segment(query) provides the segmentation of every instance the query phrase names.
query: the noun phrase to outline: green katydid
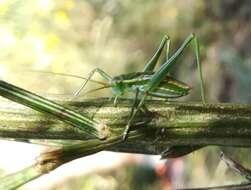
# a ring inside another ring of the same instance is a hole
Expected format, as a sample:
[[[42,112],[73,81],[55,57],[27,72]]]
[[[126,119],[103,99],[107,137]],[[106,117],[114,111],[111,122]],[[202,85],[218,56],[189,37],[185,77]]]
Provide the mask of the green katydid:
[[[168,36],[164,36],[157,50],[153,56],[144,68],[142,72],[137,72],[119,75],[119,76],[112,77],[102,70],[97,68],[90,72],[88,77],[75,94],[78,95],[81,91],[91,79],[96,72],[103,78],[108,81],[103,87],[98,89],[111,87],[113,93],[115,97],[114,102],[116,105],[117,98],[123,95],[126,91],[130,91],[135,92],[135,96],[134,103],[132,107],[130,117],[127,125],[123,135],[123,139],[125,139],[129,131],[132,124],[133,120],[137,113],[142,107],[147,96],[169,99],[170,98],[177,98],[183,96],[188,95],[191,88],[188,85],[169,76],[167,76],[171,69],[175,64],[177,60],[182,54],[185,48],[193,41],[198,71],[201,83],[201,91],[202,101],[205,102],[203,80],[201,68],[200,58],[199,43],[197,38],[194,34],[190,34],[185,40],[177,51],[169,58],[168,57],[170,39]],[[156,72],[154,69],[160,57],[165,46],[167,53],[166,58],[160,68]],[[141,97],[140,101],[138,100],[140,95]]]
[[[56,74],[80,78],[85,80],[85,81],[74,95],[78,95],[88,82],[95,82],[103,86],[95,90],[112,87],[112,91],[115,96],[114,102],[116,105],[117,98],[123,95],[126,91],[130,91],[135,92],[135,96],[134,103],[132,107],[130,117],[127,125],[123,135],[123,139],[125,139],[128,132],[135,116],[140,109],[141,109],[146,98],[148,96],[163,98],[176,98],[187,95],[191,88],[186,84],[171,77],[167,75],[180,56],[183,52],[186,47],[193,41],[198,69],[199,76],[201,81],[201,91],[202,101],[205,102],[204,93],[203,79],[201,70],[199,46],[198,40],[194,34],[190,34],[185,40],[179,49],[168,59],[168,56],[170,41],[169,37],[164,36],[159,46],[154,54],[150,60],[144,68],[143,72],[136,72],[112,77],[106,73],[102,70],[98,68],[94,70],[90,73],[88,78],[81,77],[74,75],[58,73],[53,73],[51,74]],[[155,72],[153,71],[165,47],[166,47],[166,57],[160,69]],[[171,147],[171,150],[175,149],[178,153],[174,155],[181,155],[187,151],[191,151],[191,147],[186,150],[186,147]],[[100,74],[108,83],[91,80],[92,77],[96,72]],[[170,147],[167,151],[163,152],[163,156],[171,154]],[[143,95],[139,103],[138,102],[139,95]],[[46,73],[50,73],[52,72],[43,72]],[[193,148],[197,149],[197,147],[192,147]]]

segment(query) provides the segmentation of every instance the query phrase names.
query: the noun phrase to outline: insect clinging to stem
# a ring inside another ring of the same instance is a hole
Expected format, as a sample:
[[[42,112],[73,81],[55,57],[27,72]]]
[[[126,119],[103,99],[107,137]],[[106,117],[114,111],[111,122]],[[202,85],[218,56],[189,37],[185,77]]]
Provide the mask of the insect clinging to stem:
[[[107,81],[107,83],[99,83],[104,86],[98,89],[108,88],[111,87],[113,95],[115,96],[114,102],[116,105],[117,98],[121,96],[128,91],[135,93],[134,103],[131,109],[131,113],[127,124],[123,134],[123,139],[125,139],[129,131],[132,124],[133,120],[137,113],[142,107],[147,96],[162,98],[167,99],[172,98],[176,98],[184,96],[189,94],[191,87],[185,83],[178,80],[168,75],[170,71],[184,51],[189,44],[193,42],[200,83],[202,101],[205,103],[204,85],[201,67],[200,56],[199,43],[196,35],[192,33],[187,37],[175,53],[169,57],[169,53],[170,39],[168,36],[164,36],[159,46],[154,54],[145,66],[142,72],[136,72],[125,74],[120,75],[112,77],[104,71],[98,68],[92,70],[86,80],[76,92],[74,95],[77,96],[86,85],[91,79],[95,73],[98,73],[101,77]],[[162,52],[165,47],[166,49],[166,53],[165,58],[159,69],[158,68],[155,72],[154,69],[157,64]]]

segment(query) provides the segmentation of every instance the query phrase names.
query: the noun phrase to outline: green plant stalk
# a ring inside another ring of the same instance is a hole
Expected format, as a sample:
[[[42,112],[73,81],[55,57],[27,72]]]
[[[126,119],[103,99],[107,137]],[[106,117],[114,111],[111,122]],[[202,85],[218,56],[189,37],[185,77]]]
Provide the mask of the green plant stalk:
[[[226,146],[234,146],[251,147],[251,105],[225,104],[210,104],[174,102],[156,101],[147,101],[146,105],[151,112],[150,115],[140,114],[135,118],[135,122],[148,121],[140,127],[133,126],[133,133],[138,134],[137,138],[132,138],[109,149],[115,151],[150,154],[159,154],[165,150],[167,146],[221,145]],[[74,128],[59,121],[50,116],[42,114],[14,103],[2,102],[0,105],[0,137],[5,138],[22,139],[38,139],[57,140],[65,143],[72,144],[77,143],[72,140],[86,140],[91,138],[81,130],[75,130]],[[129,100],[120,100],[117,107],[114,107],[112,102],[108,99],[91,99],[93,100],[65,101],[59,101],[60,103],[65,104],[70,108],[101,122],[105,123],[109,126],[110,136],[113,137],[122,134],[127,122],[132,102]]]
[[[0,95],[11,100],[22,104],[40,112],[46,113],[54,116],[60,119],[60,120],[80,129],[86,132],[87,134],[92,135],[98,138],[103,139],[106,137],[107,133],[106,129],[108,128],[103,124],[99,122],[89,118],[70,109],[54,102],[37,95],[33,93],[15,86],[11,84],[1,80],[0,83]]]
[[[74,144],[66,146],[49,148],[38,156],[36,159],[36,163],[15,173],[6,176],[0,179],[0,190],[12,190],[17,188],[55,169],[65,163],[69,162],[78,158],[93,154],[113,146],[117,144],[122,142],[122,135],[118,136],[114,136],[113,138],[109,138],[109,140],[105,140],[101,141],[98,139],[94,139],[82,141]],[[129,138],[137,138],[137,135],[133,134]]]
[[[12,190],[17,188],[55,169],[63,164],[78,158],[92,154],[93,154],[111,146],[121,141],[122,137],[117,137],[112,139],[101,141],[97,139],[90,140],[80,143],[76,144],[73,146],[67,146],[59,148],[52,148],[40,154],[36,159],[36,163],[15,173],[8,175],[4,177],[0,178],[0,190]]]
[[[39,177],[44,174],[37,166],[38,165],[32,165],[32,166],[25,168],[22,170],[12,174],[10,174],[4,177],[0,178],[0,190],[14,190],[30,181],[31,181]]]
[[[0,136],[6,138],[15,138],[15,140],[32,139],[37,141],[47,139],[41,143],[51,142],[65,147],[56,147],[41,154],[36,160],[36,164],[10,175],[0,179],[0,188],[5,190],[14,189],[40,176],[53,170],[66,162],[104,150],[108,150],[124,152],[151,154],[160,154],[169,146],[200,146],[210,145],[241,146],[250,147],[251,127],[250,114],[251,110],[250,105],[242,105],[224,104],[206,105],[198,103],[184,103],[157,101],[147,101],[148,108],[153,112],[147,116],[144,114],[140,115],[135,119],[138,121],[149,119],[150,115],[152,117],[149,122],[137,130],[131,131],[126,141],[122,141],[122,132],[127,121],[127,117],[130,111],[130,100],[120,100],[117,108],[113,108],[113,103],[107,99],[95,99],[93,100],[84,100],[75,102],[71,101],[60,102],[68,105],[67,106],[84,114],[91,115],[96,119],[100,120],[109,124],[111,136],[108,140],[101,141],[97,139],[91,139],[80,130],[75,130],[70,126],[56,120],[52,117],[37,112],[17,104],[6,101],[0,103]],[[176,150],[173,154],[177,154]],[[83,137],[86,137],[84,141]]]
[[[74,159],[95,153],[104,150],[110,150],[124,152],[151,154],[161,154],[164,150],[166,155],[173,156],[186,154],[192,150],[207,145],[243,146],[250,147],[251,126],[250,115],[251,112],[250,105],[235,105],[225,104],[209,105],[193,103],[182,103],[158,101],[147,101],[147,107],[151,112],[138,115],[135,121],[134,131],[131,131],[126,141],[122,141],[122,136],[124,127],[127,123],[132,101],[125,100],[121,100],[118,107],[114,108],[113,104],[109,100],[105,99],[73,102],[60,102],[63,104],[67,104],[67,108],[59,104],[26,91],[4,82],[0,83],[0,92],[3,96],[39,111],[49,113],[50,116],[42,114],[16,104],[10,104],[10,102],[1,103],[0,108],[0,137],[7,138],[14,138],[15,140],[36,139],[45,139],[57,142],[63,146],[44,152],[37,159],[36,164],[10,175],[0,179],[0,189],[14,189],[40,176],[53,170],[59,166]],[[84,115],[84,118],[93,118],[101,123],[108,123],[110,133],[108,139],[101,141],[98,138],[90,139],[90,135],[86,134],[84,130],[77,130],[69,125],[64,124],[69,123],[67,119],[60,117],[62,108],[65,110],[78,110],[73,114]],[[52,116],[55,116],[64,121],[56,120]]]

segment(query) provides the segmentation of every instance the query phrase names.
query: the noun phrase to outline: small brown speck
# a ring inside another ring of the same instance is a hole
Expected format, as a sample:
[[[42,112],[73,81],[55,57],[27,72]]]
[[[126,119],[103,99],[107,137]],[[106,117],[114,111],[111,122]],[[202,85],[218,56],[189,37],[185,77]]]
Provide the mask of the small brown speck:
[[[108,135],[108,128],[106,124],[104,123],[100,123],[99,127],[100,131],[99,138],[102,140],[106,139]]]

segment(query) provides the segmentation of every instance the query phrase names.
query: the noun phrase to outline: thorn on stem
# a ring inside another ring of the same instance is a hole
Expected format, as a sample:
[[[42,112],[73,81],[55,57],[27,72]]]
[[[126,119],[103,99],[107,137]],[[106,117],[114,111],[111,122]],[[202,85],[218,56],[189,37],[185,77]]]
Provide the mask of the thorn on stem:
[[[129,123],[127,126],[126,124],[126,127],[123,133],[123,141],[125,141],[129,132],[130,127]]]
[[[99,139],[101,140],[105,140],[107,138],[109,131],[109,130],[106,124],[102,123],[100,123],[99,126]]]
[[[238,173],[242,176],[246,178],[249,181],[251,181],[251,170],[250,170],[247,168],[246,168],[234,160],[225,156],[223,152],[221,152],[220,155],[220,159],[231,169]]]

